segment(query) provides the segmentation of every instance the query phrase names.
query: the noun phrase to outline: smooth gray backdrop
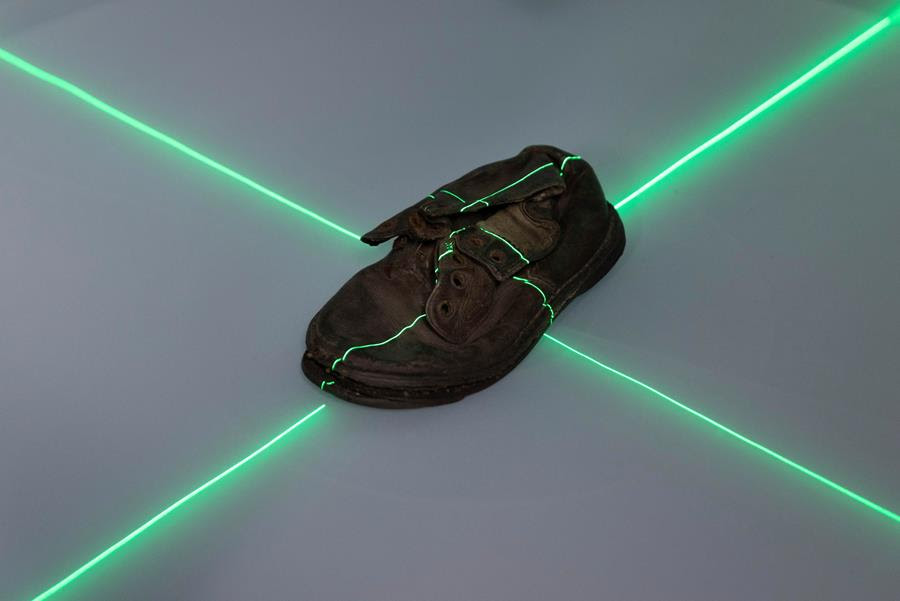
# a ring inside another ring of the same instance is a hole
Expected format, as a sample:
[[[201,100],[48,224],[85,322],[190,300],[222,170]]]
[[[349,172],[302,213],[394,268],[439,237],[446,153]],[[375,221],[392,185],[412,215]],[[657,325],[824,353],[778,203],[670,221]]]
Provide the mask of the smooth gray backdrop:
[[[7,67],[0,67],[0,599],[26,599],[40,592],[152,515],[325,400],[327,409],[247,471],[209,491],[60,594],[59,600],[636,600],[900,600],[900,527],[553,346],[542,342],[509,378],[457,405],[411,412],[374,411],[333,400],[303,378],[298,369],[306,323],[348,275],[384,254],[328,231]],[[612,199],[621,197],[877,19],[882,2],[689,0],[376,2],[192,0],[37,2],[0,0],[2,44],[360,233],[472,166],[516,153],[524,144],[549,143],[580,153],[594,165]],[[623,211],[630,245],[613,273],[555,322],[552,333],[896,511],[900,508],[900,372],[898,368],[900,107],[900,30],[893,29],[770,114]]]

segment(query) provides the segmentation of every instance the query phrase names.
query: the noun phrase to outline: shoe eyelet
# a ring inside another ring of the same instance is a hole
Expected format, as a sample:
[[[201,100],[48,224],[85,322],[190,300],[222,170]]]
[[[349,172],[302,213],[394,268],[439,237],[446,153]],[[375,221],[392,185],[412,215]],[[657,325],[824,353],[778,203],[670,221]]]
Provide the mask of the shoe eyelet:
[[[498,249],[492,249],[488,255],[491,260],[496,263],[502,263],[506,259],[506,255]]]
[[[451,275],[450,278],[452,285],[457,288],[460,289],[464,288],[466,284],[466,277],[464,273],[458,271],[454,271]]]
[[[438,310],[444,317],[448,316],[452,314],[452,307],[449,301],[443,300],[438,305]]]

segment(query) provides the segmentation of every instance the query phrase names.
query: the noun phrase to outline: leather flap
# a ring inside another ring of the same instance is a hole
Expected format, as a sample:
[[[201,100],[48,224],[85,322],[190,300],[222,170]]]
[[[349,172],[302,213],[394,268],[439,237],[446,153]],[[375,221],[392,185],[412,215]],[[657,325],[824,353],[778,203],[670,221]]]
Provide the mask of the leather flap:
[[[426,303],[426,313],[429,324],[444,339],[455,344],[466,342],[479,325],[484,321],[493,302],[494,291],[496,286],[488,272],[467,256],[455,250],[453,242],[448,242],[444,245],[438,244],[437,248],[447,248],[436,256],[436,283]]]
[[[563,194],[567,188],[561,170],[571,155],[550,146],[529,146],[514,157],[482,166],[439,188],[425,198],[383,222],[362,236],[361,240],[374,246],[395,237],[404,235],[421,240],[438,240],[456,229],[473,224],[479,217],[478,213],[487,208],[525,202],[536,204]]]
[[[397,236],[406,235],[419,240],[436,240],[450,233],[450,220],[445,218],[428,219],[420,213],[420,206],[429,199],[424,199],[381,223],[375,228],[362,236],[360,240],[371,245],[377,245]]]
[[[538,201],[508,207],[457,233],[454,237],[456,248],[482,265],[498,282],[507,279],[532,262],[542,259],[554,249],[560,237],[560,225],[551,217],[552,209],[549,205],[551,200]]]
[[[489,207],[521,202],[525,200],[538,200],[561,194],[565,189],[565,182],[558,165],[547,153],[525,150],[515,157],[483,166],[440,188],[421,204],[420,210],[428,217],[438,217],[483,210]]]

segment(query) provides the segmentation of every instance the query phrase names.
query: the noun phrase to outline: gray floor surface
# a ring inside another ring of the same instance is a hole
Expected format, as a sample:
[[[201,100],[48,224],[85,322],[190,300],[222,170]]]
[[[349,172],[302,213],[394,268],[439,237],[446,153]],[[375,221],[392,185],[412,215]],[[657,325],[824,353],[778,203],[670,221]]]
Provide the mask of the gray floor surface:
[[[457,404],[423,411],[383,412],[349,405],[321,393],[298,372],[306,323],[349,275],[385,252],[342,238],[135,133],[4,65],[0,67],[0,599],[26,599],[37,594],[146,519],[325,400],[328,408],[251,468],[210,490],[58,595],[60,600],[624,600],[900,600],[900,527],[634,388],[544,342],[504,381]],[[529,143],[552,143],[581,154],[594,165],[611,199],[618,199],[874,21],[883,3],[699,1],[551,2],[536,0],[371,3],[208,0],[14,2],[0,1],[0,44],[360,233],[474,165],[513,154]],[[614,272],[553,324],[552,333],[897,512],[900,507],[900,372],[898,368],[900,108],[900,31],[894,28],[778,108],[622,211],[630,244]]]

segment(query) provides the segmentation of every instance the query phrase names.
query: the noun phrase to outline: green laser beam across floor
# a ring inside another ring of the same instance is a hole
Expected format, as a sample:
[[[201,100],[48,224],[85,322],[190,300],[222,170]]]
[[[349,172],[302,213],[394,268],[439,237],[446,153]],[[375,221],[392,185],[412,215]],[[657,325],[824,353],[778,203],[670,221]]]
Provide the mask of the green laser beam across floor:
[[[176,139],[112,106],[73,84],[32,64],[0,47],[0,60],[67,93],[107,115],[290,208],[343,235],[358,239],[358,235],[329,219],[279,194],[248,177],[196,150]],[[752,110],[689,152],[614,205],[619,208],[639,197],[704,152],[725,139],[776,105],[818,75],[826,71],[900,19],[900,9],[874,24]],[[611,374],[624,379],[654,394],[707,424],[876,512],[900,524],[899,515],[875,503],[676,400],[653,387],[602,362],[548,334],[543,335],[547,339]],[[323,404],[245,458],[168,507],[39,596],[33,601],[43,601],[78,578],[182,505],[274,445],[291,431],[324,408]]]
[[[76,580],[170,514],[202,493],[206,490],[252,461],[282,440],[289,434],[325,408],[325,404],[322,404],[304,416],[251,453],[242,459],[170,505],[164,509],[57,583],[33,599],[33,601],[43,601],[61,590]]]
[[[651,386],[627,374],[604,363],[550,335],[545,333],[543,337],[547,339],[596,366],[633,384],[638,386],[704,422],[705,423],[805,475],[888,518],[900,523],[900,515],[874,502],[763,445],[694,409]]]
[[[654,177],[614,204],[616,210],[631,202],[668,177],[692,160],[734,133],[776,105],[788,96],[831,67],[892,24],[900,11],[880,20],[786,86],[722,130],[680,158]]]

